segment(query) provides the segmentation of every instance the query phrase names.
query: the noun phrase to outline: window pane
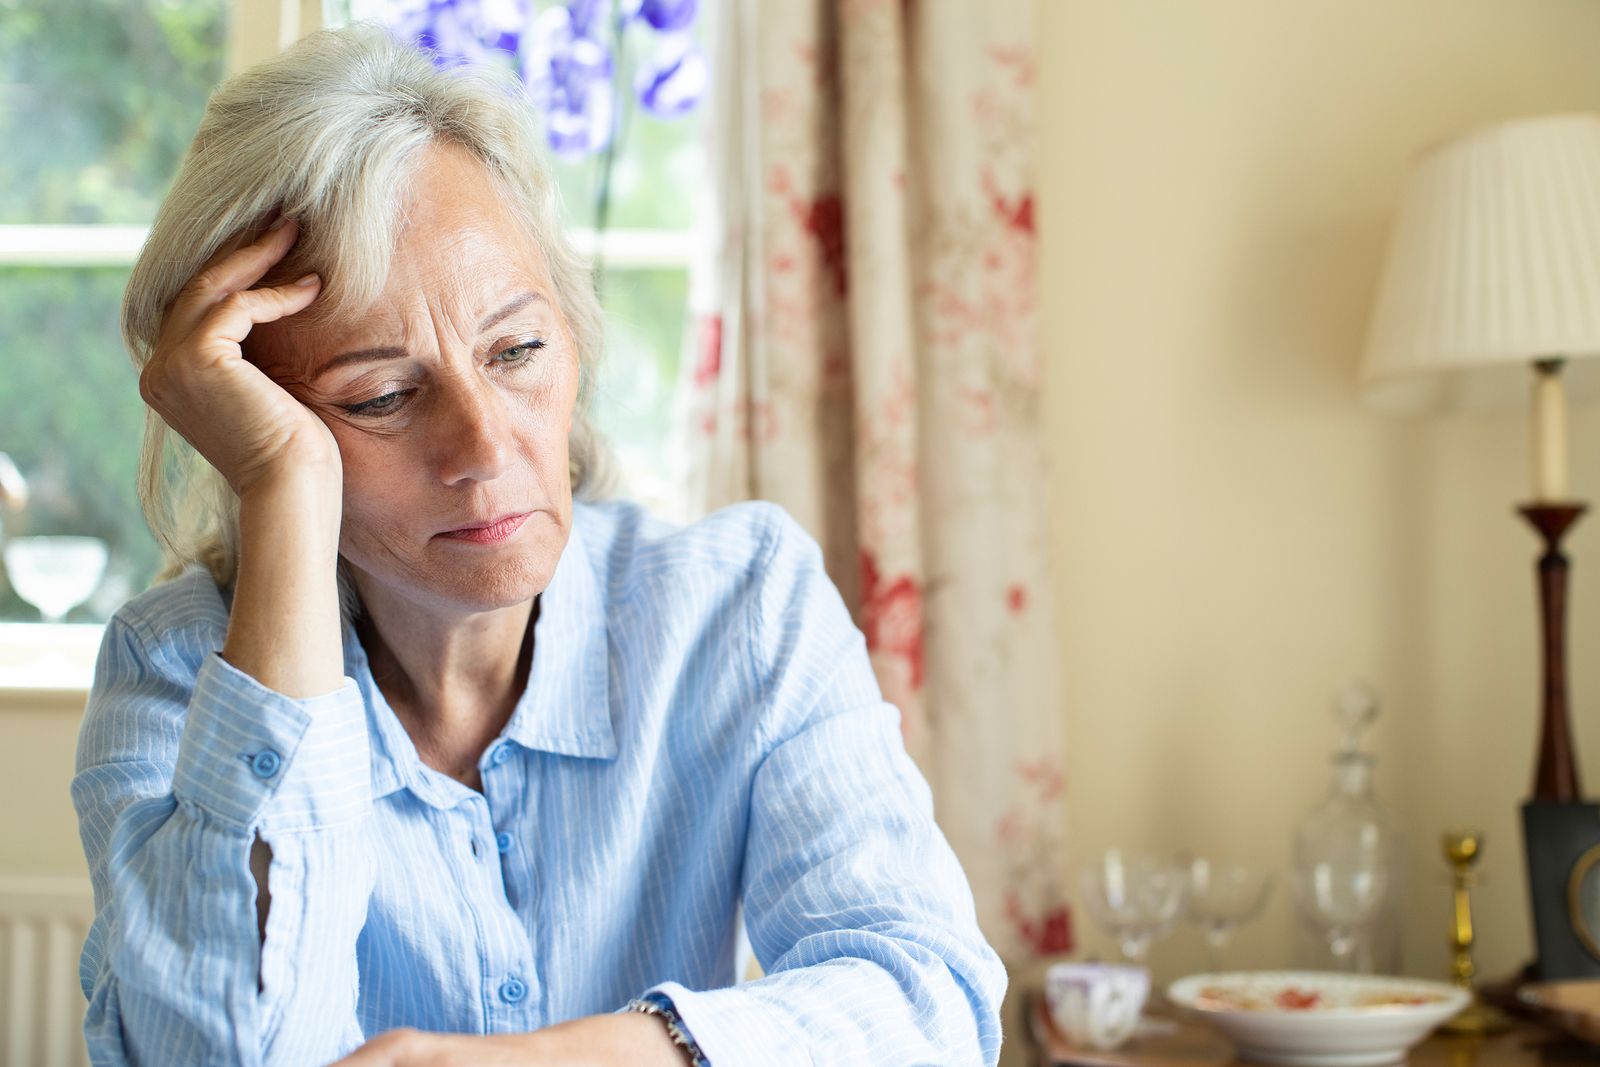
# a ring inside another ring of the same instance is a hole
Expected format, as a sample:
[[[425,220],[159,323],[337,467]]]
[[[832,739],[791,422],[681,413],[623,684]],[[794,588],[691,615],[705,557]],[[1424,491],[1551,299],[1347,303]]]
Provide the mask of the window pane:
[[[696,204],[692,191],[704,187],[703,154],[699,138],[699,110],[685,117],[662,120],[638,113],[628,116],[624,139],[613,163],[606,228],[688,230],[694,225]],[[575,161],[555,159],[553,168],[564,195],[564,214],[570,226],[590,228],[596,225],[602,163],[599,157]],[[625,106],[629,112],[638,110],[630,100]]]
[[[0,155],[0,223],[148,223],[197,126],[207,95],[222,75],[226,0],[0,0],[0,133],[6,151]]]
[[[607,271],[602,296],[606,311],[606,354],[593,399],[596,424],[612,448],[619,463],[623,493],[667,518],[681,517],[682,471],[670,444],[680,357],[687,323],[688,272],[676,269]]]
[[[29,500],[22,512],[0,514],[0,544],[14,546],[19,537],[83,535],[104,541],[110,553],[106,574],[85,606],[73,612],[72,620],[105,619],[127,596],[145,587],[158,566],[158,554],[138,506],[135,481],[144,407],[117,326],[118,306],[127,275],[125,269],[0,268],[0,412],[0,450],[11,456],[29,482]],[[26,575],[10,572],[29,563],[13,546],[7,554],[7,580],[0,598],[0,620],[37,620],[41,613],[16,595],[17,584],[46,579],[37,558]]]

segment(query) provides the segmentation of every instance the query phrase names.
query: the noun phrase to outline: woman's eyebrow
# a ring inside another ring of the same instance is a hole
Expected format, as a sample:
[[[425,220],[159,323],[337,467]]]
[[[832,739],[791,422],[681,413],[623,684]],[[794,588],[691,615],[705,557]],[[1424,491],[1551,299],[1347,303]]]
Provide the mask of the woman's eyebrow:
[[[383,361],[404,358],[410,355],[405,348],[396,346],[387,346],[351,351],[335,356],[320,367],[311,377],[312,381],[340,367],[358,363]]]
[[[489,315],[483,320],[479,327],[480,333],[488,330],[507,317],[535,301],[543,302],[545,297],[532,291],[524,291],[511,299],[507,304]]]
[[[312,381],[340,367],[367,362],[376,362],[404,358],[410,355],[405,348],[397,346],[382,346],[343,353],[330,359],[312,375]],[[487,331],[506,318],[535,301],[544,302],[545,298],[540,294],[530,291],[525,291],[512,298],[509,302],[486,317],[479,326],[480,332]]]

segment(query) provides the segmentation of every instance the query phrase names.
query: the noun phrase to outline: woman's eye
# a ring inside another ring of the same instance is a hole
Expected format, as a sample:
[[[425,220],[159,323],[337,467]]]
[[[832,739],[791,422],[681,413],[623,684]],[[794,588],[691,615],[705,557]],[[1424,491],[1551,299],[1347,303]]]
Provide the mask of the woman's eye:
[[[495,356],[493,361],[502,364],[515,364],[527,362],[539,350],[546,346],[543,339],[536,339],[523,342],[506,349]]]
[[[344,410],[351,415],[375,415],[387,413],[397,408],[413,390],[397,390],[360,403],[345,406]]]

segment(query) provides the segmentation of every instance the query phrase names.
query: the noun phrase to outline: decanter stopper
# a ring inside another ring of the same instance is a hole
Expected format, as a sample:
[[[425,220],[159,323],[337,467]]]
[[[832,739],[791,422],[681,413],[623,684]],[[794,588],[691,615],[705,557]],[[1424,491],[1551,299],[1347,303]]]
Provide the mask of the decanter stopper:
[[[1360,678],[1351,678],[1338,688],[1335,695],[1335,715],[1344,731],[1340,749],[1340,754],[1350,754],[1360,752],[1361,733],[1373,724],[1380,712],[1381,698],[1377,689],[1372,683]]]

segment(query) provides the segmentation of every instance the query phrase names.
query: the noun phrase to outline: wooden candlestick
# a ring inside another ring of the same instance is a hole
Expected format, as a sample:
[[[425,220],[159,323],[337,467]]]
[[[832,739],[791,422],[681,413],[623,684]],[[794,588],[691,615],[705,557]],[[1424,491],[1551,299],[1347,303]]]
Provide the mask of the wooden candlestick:
[[[1519,511],[1542,537],[1546,549],[1536,565],[1540,592],[1543,660],[1543,714],[1532,799],[1536,801],[1580,801],[1581,787],[1577,769],[1568,713],[1565,626],[1569,563],[1560,546],[1566,531],[1587,511],[1584,503],[1560,503],[1541,503],[1522,506]]]

